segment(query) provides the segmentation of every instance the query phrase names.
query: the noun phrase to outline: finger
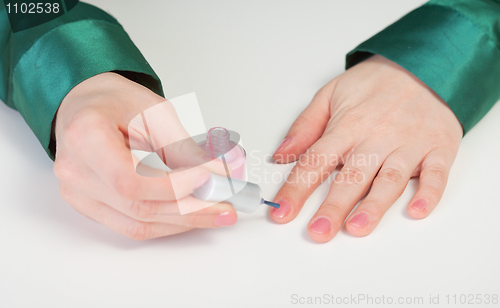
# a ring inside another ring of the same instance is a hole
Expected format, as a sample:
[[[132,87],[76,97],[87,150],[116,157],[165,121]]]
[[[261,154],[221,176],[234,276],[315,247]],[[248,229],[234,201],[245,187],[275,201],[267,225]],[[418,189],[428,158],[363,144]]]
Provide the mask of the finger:
[[[410,179],[413,172],[419,163],[423,154],[413,149],[405,148],[400,148],[393,153],[386,159],[374,180],[370,191],[366,197],[350,216],[346,222],[346,229],[352,234],[358,236],[365,236],[372,232],[378,224],[386,212],[402,194]]]
[[[124,196],[113,191],[107,188],[100,177],[91,170],[85,167],[75,168],[71,163],[67,163],[61,166],[62,161],[59,160],[55,165],[54,170],[63,185],[70,187],[72,191],[76,192],[88,198],[98,200],[103,203],[109,205],[116,210],[124,214],[137,220],[145,221],[169,223],[196,227],[201,228],[207,228],[219,226],[226,226],[234,224],[237,219],[236,213],[231,205],[224,203],[215,204],[201,201],[190,196],[183,198],[181,204],[175,201],[128,200]],[[165,176],[165,172],[157,169],[149,168],[147,176]],[[184,209],[188,208],[194,211],[197,209],[203,209],[187,216],[180,214],[180,207],[182,203]]]
[[[134,165],[130,151],[123,141],[123,136],[121,132],[107,122],[103,122],[98,119],[93,123],[85,125],[87,132],[84,137],[79,140],[72,140],[72,147],[80,151],[77,151],[92,169],[97,174],[103,179],[107,186],[125,197],[129,200],[163,200],[170,201],[182,198],[191,193],[193,189],[203,184],[209,178],[209,171],[202,166],[192,168],[184,170],[176,170],[175,174],[165,174],[165,177],[159,177],[157,178],[140,176],[135,170]]]
[[[388,147],[377,148],[379,144],[361,143],[347,159],[341,171],[337,174],[328,194],[324,201],[309,223],[307,228],[309,236],[314,240],[318,242],[326,242],[332,239],[338,232],[341,228],[347,216],[352,209],[367,192],[382,163],[393,150]]]
[[[447,182],[450,170],[457,152],[447,148],[439,148],[430,152],[423,160],[419,180],[419,185],[417,191],[408,205],[407,210],[410,216],[418,219],[427,217],[438,204],[444,192]]]
[[[153,222],[141,222],[129,217],[98,201],[87,199],[81,196],[69,194],[63,188],[60,189],[61,195],[65,201],[69,203],[77,212],[104,225],[114,231],[135,240],[143,240],[161,237],[185,232],[193,229],[192,227],[175,225]]]
[[[326,127],[330,117],[330,102],[336,83],[335,79],[319,91],[318,91],[309,105],[298,117],[292,125],[283,141],[273,155],[273,157],[277,163],[289,163],[297,160],[299,156],[303,153],[321,137]]]
[[[134,200],[130,201],[117,194],[102,190],[91,182],[73,185],[65,185],[71,187],[71,191],[83,194],[86,198],[96,200],[108,205],[114,209],[127,216],[139,221],[150,222],[156,222],[188,226],[199,228],[211,228],[228,226],[233,225],[237,222],[237,214],[233,207],[227,203],[216,203],[202,201],[191,196],[188,196],[179,201]],[[181,214],[180,208],[181,204],[184,209],[201,209],[187,214]],[[90,186],[88,190],[86,186]]]
[[[135,240],[143,240],[167,236],[185,232],[192,230],[194,227],[174,225],[154,222],[142,222],[131,218],[121,213],[102,203],[95,201],[96,205],[92,206],[92,211],[87,212],[87,216],[88,216],[112,230]]]
[[[338,137],[331,133],[324,136],[320,139],[303,154],[292,170],[284,184],[275,197],[275,202],[281,204],[279,209],[271,208],[271,217],[277,222],[282,223],[286,223],[294,219],[301,209],[306,201],[312,193],[335,169],[341,160],[343,154],[347,152],[352,146],[351,141],[345,137]]]
[[[229,226],[234,225],[237,221],[237,214],[233,207],[227,203],[220,203],[213,205],[210,203],[199,200],[190,195],[182,200],[184,206],[189,206],[193,208],[201,208],[201,210],[181,215],[179,206],[177,202],[153,201],[136,201],[131,203],[126,214],[136,220],[148,222],[158,222],[192,227],[201,228],[212,228]]]
[[[68,194],[77,195],[86,200],[97,200],[107,205],[125,215],[139,221],[148,222],[155,222],[202,228],[208,228],[223,227],[233,225],[237,222],[237,214],[233,207],[227,203],[216,203],[202,201],[191,196],[188,196],[182,199],[182,206],[192,209],[201,209],[191,213],[185,214],[181,214],[179,203],[175,201],[140,200],[134,201],[125,200],[117,194],[109,193],[102,193],[97,189],[92,190],[82,189],[81,186],[86,186],[85,184],[76,186],[60,183],[60,191],[64,190]],[[77,198],[72,197],[72,202],[78,202]]]

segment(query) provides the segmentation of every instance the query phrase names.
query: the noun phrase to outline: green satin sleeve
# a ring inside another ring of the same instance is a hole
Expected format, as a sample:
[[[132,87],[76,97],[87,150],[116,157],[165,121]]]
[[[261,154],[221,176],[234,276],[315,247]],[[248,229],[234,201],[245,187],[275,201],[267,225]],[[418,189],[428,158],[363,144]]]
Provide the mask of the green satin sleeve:
[[[397,63],[413,74],[437,93],[449,106],[462,124],[465,133],[469,131],[491,108],[500,98],[500,0],[433,0],[411,12],[373,37],[358,46],[346,55],[346,65],[347,69],[375,54],[381,55]]]
[[[114,71],[147,87],[156,93],[163,96],[161,83],[158,77],[122,27],[114,18],[96,7],[80,2],[68,13],[51,21],[33,28],[15,33],[11,32],[7,14],[2,0],[0,6],[0,99],[9,106],[18,110],[32,130],[50,157],[54,160],[54,141],[51,137],[52,122],[59,106],[66,94],[75,86],[84,80],[101,73]]]

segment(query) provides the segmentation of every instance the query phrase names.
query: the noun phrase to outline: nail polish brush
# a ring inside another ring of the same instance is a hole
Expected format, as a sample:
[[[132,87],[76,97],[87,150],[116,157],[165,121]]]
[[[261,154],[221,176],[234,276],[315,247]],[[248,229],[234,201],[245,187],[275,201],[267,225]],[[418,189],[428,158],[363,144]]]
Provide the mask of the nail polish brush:
[[[248,213],[255,212],[262,203],[275,208],[280,208],[279,204],[266,200],[262,198],[262,192],[260,188],[257,184],[211,173],[208,181],[193,192],[194,197],[203,201],[220,202],[226,202],[231,204],[238,211]]]

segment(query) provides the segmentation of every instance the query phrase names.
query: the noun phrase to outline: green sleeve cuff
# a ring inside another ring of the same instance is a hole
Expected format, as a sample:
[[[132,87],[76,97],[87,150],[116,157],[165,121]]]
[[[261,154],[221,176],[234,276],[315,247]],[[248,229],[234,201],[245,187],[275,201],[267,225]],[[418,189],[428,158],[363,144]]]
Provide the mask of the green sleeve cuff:
[[[80,2],[76,7],[63,16],[42,25],[10,35],[2,47],[9,49],[9,57],[2,57],[2,75],[0,79],[0,98],[20,112],[50,157],[54,159],[54,149],[50,150],[52,122],[60,104],[69,91],[75,86],[86,79],[101,73],[114,71],[147,87],[156,93],[163,96],[160,80],[121,26],[109,15],[93,6]],[[0,16],[1,20],[7,16]],[[0,19],[0,26],[4,24]]]
[[[461,12],[449,7],[428,3],[410,13],[378,34],[363,43],[347,54],[346,61],[347,69],[375,54],[381,55],[395,62],[413,74],[432,89],[447,103],[463,126],[465,133],[469,131],[491,108],[500,98],[500,49],[495,43],[499,39],[490,37],[475,21],[464,16]],[[492,29],[500,23],[500,15],[491,15],[489,20],[481,20],[482,25],[489,24]]]

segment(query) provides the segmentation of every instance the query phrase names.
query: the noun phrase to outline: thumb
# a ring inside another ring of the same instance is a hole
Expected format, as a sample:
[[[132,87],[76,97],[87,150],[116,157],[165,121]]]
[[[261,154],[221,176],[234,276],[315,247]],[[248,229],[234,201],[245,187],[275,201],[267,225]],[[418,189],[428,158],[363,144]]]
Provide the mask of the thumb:
[[[330,102],[336,83],[336,79],[334,79],[316,93],[313,99],[306,109],[299,115],[292,125],[284,139],[273,155],[274,160],[278,163],[289,163],[298,160],[298,157],[302,154],[321,137],[328,123],[330,116]]]

